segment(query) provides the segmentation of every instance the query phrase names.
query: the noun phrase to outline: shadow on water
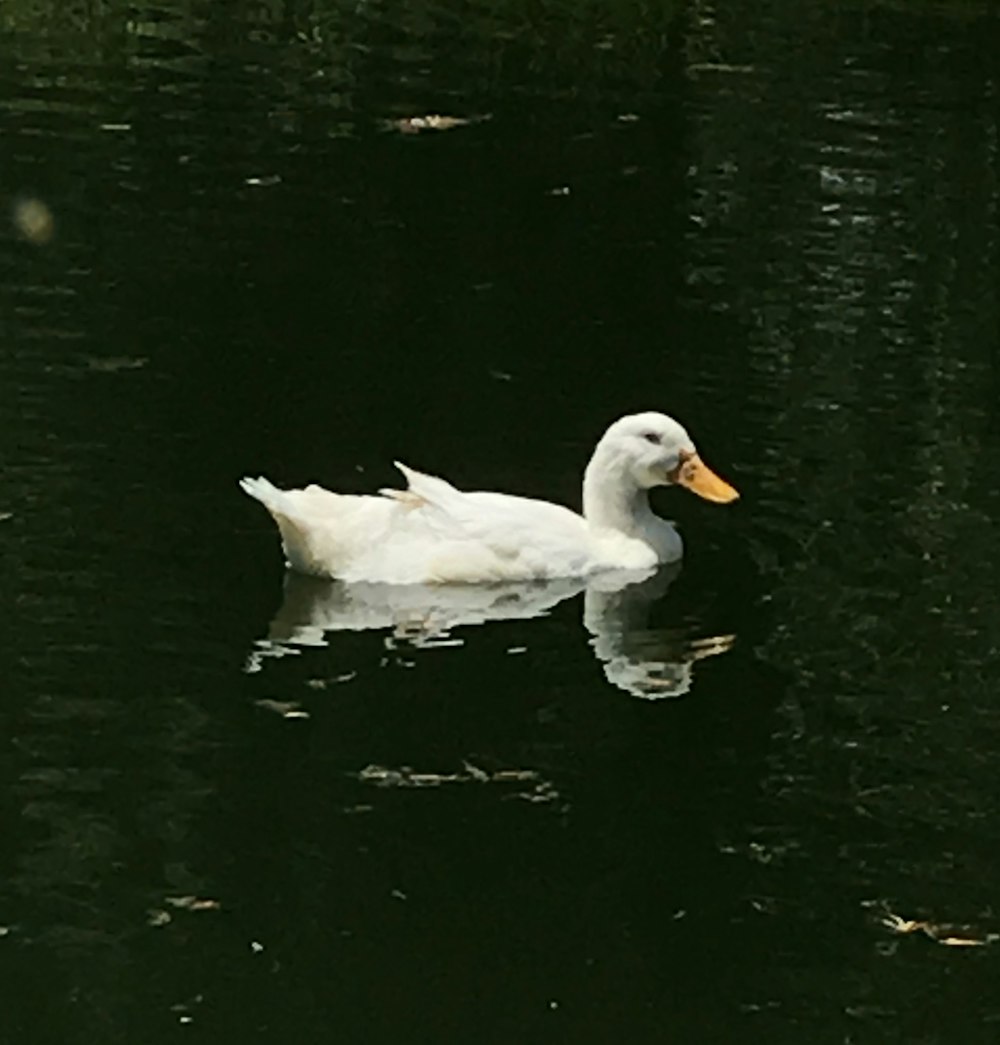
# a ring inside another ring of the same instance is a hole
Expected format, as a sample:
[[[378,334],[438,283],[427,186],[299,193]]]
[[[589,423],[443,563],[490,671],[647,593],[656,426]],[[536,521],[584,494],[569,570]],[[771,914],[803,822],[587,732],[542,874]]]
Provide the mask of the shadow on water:
[[[0,1039],[33,1042],[287,1041],[688,1042],[995,1042],[996,917],[999,492],[997,12],[981,3],[551,4],[332,3],[67,5],[9,0],[0,13],[0,195],[0,598],[5,606],[0,714],[0,975],[6,999]],[[420,602],[426,594],[292,585],[263,642],[279,582],[274,541],[233,486],[249,466],[289,483],[375,489],[398,454],[457,481],[575,504],[585,456],[612,417],[652,406],[679,416],[745,495],[724,518],[688,498],[662,502],[684,527],[689,551],[681,575],[611,590],[492,591],[472,606]],[[907,922],[955,922],[974,947],[892,929]],[[410,134],[413,116],[472,121]],[[724,656],[699,641],[737,635]],[[684,699],[646,700],[651,683]]]

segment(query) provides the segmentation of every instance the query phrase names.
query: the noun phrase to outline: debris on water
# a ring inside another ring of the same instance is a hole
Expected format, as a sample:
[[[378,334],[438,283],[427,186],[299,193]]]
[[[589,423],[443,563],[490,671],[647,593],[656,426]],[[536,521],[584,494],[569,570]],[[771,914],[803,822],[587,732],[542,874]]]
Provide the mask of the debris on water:
[[[539,775],[535,771],[529,770],[500,770],[494,772],[490,777],[495,782],[517,782],[534,781],[539,779]]]
[[[154,927],[161,927],[171,922],[172,918],[169,912],[162,909],[154,908],[147,911],[147,925]]]
[[[489,782],[491,778],[489,774],[477,766],[467,760],[463,760],[463,768],[469,775],[471,779],[481,783]]]
[[[889,911],[879,920],[882,925],[899,935],[919,933],[944,946],[957,947],[975,947],[986,946],[1000,940],[1000,934],[982,931],[966,925],[961,926],[934,922],[927,920],[906,919]]]
[[[764,896],[762,897],[753,897],[749,898],[749,904],[756,913],[764,915],[772,915],[776,913],[777,904],[773,897]]]
[[[393,888],[390,894],[393,898],[403,901],[408,900],[406,895],[403,891]]]
[[[99,129],[106,132],[126,132],[132,129],[132,124],[123,122],[121,123],[109,123],[111,122],[99,124]]]
[[[561,796],[559,792],[550,781],[541,780],[530,790],[519,791],[504,797],[518,799],[534,804],[548,804],[558,801]]]
[[[203,898],[192,895],[185,896],[165,897],[165,902],[175,908],[193,911],[217,910],[221,909],[221,905],[219,901],[213,899]]]
[[[250,949],[254,954],[258,954],[264,951],[264,945],[254,939],[253,941],[250,941]]]
[[[197,994],[189,1000],[176,1003],[170,1007],[170,1011],[181,1013],[190,1011],[192,1007],[199,1005],[203,1002],[204,998],[203,994]]]
[[[12,214],[13,224],[22,237],[29,242],[39,246],[47,244],[52,240],[55,230],[55,221],[51,209],[40,199],[28,197],[17,200],[14,204]]]
[[[405,134],[417,134],[427,131],[445,131],[468,125],[487,121],[492,118],[492,114],[487,113],[470,117],[458,117],[439,114],[430,114],[387,120],[384,125],[386,129],[395,130]]]
[[[987,938],[976,938],[967,936],[953,935],[939,935],[933,937],[937,942],[945,946],[962,947],[985,946],[997,940],[997,934],[988,934]]]
[[[711,72],[730,73],[751,73],[755,71],[754,65],[742,65],[722,63],[704,62],[702,63],[695,63],[687,66],[687,73]]]
[[[310,717],[309,713],[303,710],[298,702],[290,701],[284,702],[267,698],[263,698],[255,701],[255,705],[275,713],[286,719],[306,719]]]
[[[571,192],[570,186],[559,186],[549,190],[547,194],[550,196],[561,197],[569,196]]]
[[[3,511],[0,514],[0,522],[6,521],[13,518],[13,512]]]
[[[534,770],[500,770],[488,772],[464,760],[463,771],[450,773],[418,772],[408,765],[395,769],[373,764],[368,765],[357,774],[361,782],[373,784],[380,787],[421,788],[437,787],[442,785],[473,782],[486,783],[502,783],[533,782],[540,779]]]
[[[91,357],[86,360],[89,369],[96,372],[111,373],[140,369],[148,363],[148,357],[131,357],[125,356],[103,357]]]
[[[507,654],[512,655],[518,655],[527,652],[528,647],[524,646],[513,646],[506,650]]]
[[[636,113],[628,112],[617,115],[617,121],[623,123],[632,123],[637,122],[640,118]]]
[[[275,174],[256,177],[250,177],[245,179],[245,184],[249,186],[260,187],[269,187],[281,183],[282,179],[280,175]]]

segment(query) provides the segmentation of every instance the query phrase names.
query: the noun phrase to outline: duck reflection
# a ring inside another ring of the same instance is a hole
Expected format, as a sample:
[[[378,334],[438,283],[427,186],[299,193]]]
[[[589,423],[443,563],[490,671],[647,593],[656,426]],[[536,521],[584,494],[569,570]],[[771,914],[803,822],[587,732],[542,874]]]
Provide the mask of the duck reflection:
[[[327,645],[327,632],[386,630],[388,645],[422,647],[462,644],[452,633],[456,628],[503,620],[540,618],[561,602],[584,593],[583,623],[590,635],[590,643],[609,683],[643,700],[681,697],[691,690],[695,662],[730,650],[734,635],[705,636],[693,633],[690,627],[655,627],[650,624],[652,612],[681,570],[679,564],[652,571],[619,571],[586,580],[569,578],[540,582],[443,586],[348,583],[322,580],[291,572],[285,575],[283,600],[269,627],[268,637],[258,641],[245,666],[248,673],[262,670],[267,659],[297,652],[299,647]]]
[[[736,640],[733,634],[709,636],[693,634],[689,627],[656,627],[651,624],[652,608],[661,600],[680,571],[679,565],[660,570],[645,579],[608,584],[592,580],[585,590],[583,622],[591,636],[591,644],[609,682],[634,696],[646,699],[679,697],[688,693],[692,687],[694,663],[702,659],[727,652]]]

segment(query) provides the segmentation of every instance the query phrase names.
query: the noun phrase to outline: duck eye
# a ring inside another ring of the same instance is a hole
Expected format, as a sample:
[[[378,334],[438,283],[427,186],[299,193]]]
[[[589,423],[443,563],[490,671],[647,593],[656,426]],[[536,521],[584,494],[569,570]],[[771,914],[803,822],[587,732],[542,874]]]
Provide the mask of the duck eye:
[[[647,441],[658,446],[660,443],[660,436],[655,432],[650,431],[643,433],[643,438]]]

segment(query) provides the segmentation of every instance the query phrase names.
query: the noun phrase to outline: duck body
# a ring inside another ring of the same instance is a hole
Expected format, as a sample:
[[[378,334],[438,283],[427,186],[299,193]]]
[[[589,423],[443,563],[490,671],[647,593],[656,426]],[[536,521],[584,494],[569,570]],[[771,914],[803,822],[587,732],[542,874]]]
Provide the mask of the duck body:
[[[662,414],[648,413],[625,417],[610,427],[596,449],[584,476],[584,514],[548,502],[501,493],[460,491],[445,480],[396,464],[409,484],[406,490],[382,490],[379,495],[337,494],[315,485],[296,490],[280,490],[264,478],[245,478],[240,483],[246,493],[263,503],[278,525],[288,566],[297,572],[346,581],[394,584],[496,583],[590,576],[608,570],[645,570],[682,557],[683,541],[672,525],[656,516],[648,504],[648,489],[655,485],[684,484],[712,500],[733,500],[738,494],[701,463],[687,434],[678,423]]]

